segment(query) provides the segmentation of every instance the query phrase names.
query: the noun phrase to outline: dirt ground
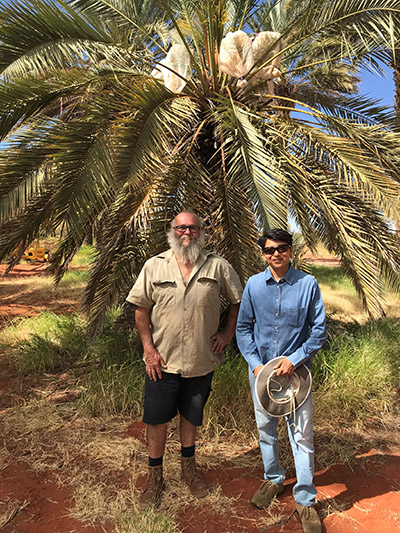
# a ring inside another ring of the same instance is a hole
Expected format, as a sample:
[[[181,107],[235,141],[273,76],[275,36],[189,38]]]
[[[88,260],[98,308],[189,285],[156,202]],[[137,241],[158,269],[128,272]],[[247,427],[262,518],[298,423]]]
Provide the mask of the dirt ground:
[[[315,473],[315,481],[318,492],[318,509],[323,522],[323,533],[374,533],[392,533],[400,530],[400,447],[398,438],[391,439],[388,431],[385,435],[375,435],[375,440],[379,445],[356,456],[351,467],[347,464],[337,464]],[[32,471],[23,457],[14,456],[0,472],[0,516],[6,517],[0,525],[0,531],[7,533],[111,533],[113,526],[106,524],[86,525],[71,518],[68,513],[74,502],[72,490],[58,484],[55,474]],[[300,533],[302,529],[296,513],[291,493],[295,480],[290,476],[285,483],[285,490],[276,506],[276,520],[274,524],[266,526],[265,513],[254,508],[249,504],[250,498],[261,482],[262,472],[259,468],[245,469],[240,467],[241,462],[234,457],[203,473],[212,486],[219,486],[224,495],[235,500],[235,513],[215,512],[207,497],[199,507],[188,507],[179,514],[179,528],[186,533],[230,533],[243,532]],[[21,379],[8,366],[0,353],[0,419],[7,413],[19,389]],[[6,324],[9,318],[24,315],[31,316],[43,309],[43,302],[38,302],[33,306],[5,298],[0,308],[0,315]],[[43,275],[44,265],[18,265],[9,278],[36,275]],[[126,436],[145,442],[145,427],[138,421],[127,425]],[[64,312],[75,308],[76,302],[58,306],[55,302],[55,310]],[[255,448],[244,452],[255,461],[260,451]],[[139,487],[145,482],[143,477],[138,480]],[[129,478],[129,471],[121,477]],[[7,445],[11,437],[6,435]],[[371,433],[378,430],[371,427]],[[49,303],[45,302],[47,310]]]

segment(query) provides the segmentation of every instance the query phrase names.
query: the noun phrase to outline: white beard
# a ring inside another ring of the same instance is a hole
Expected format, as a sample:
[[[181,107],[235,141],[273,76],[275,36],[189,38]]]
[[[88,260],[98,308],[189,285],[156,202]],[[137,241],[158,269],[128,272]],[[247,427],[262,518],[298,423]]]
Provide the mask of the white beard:
[[[204,238],[203,232],[200,232],[199,236],[195,236],[191,235],[191,242],[189,246],[184,246],[182,242],[183,238],[187,238],[189,235],[182,235],[180,238],[175,235],[174,229],[171,228],[167,234],[168,242],[175,255],[182,263],[187,264],[194,264],[197,260],[203,250]]]

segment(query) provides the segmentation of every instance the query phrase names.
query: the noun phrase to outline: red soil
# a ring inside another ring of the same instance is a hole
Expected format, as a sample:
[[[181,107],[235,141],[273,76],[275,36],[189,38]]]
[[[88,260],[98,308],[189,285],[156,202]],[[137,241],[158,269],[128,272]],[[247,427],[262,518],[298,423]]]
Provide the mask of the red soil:
[[[45,277],[50,276],[46,271],[48,264],[42,263],[33,263],[21,264],[15,266],[6,276],[2,276],[6,269],[6,265],[0,263],[0,328],[5,326],[13,319],[20,316],[31,317],[43,311],[51,311],[57,314],[66,313],[70,313],[76,310],[77,302],[72,300],[60,299],[56,291],[50,291],[46,294],[42,294],[39,302],[34,291],[32,293],[26,292],[24,287],[21,287],[22,296],[14,291],[15,280],[32,276]]]
[[[1,528],[3,532],[16,533],[68,533],[73,532],[104,533],[102,527],[86,526],[68,517],[68,511],[73,505],[73,498],[70,489],[57,486],[53,481],[42,474],[37,474],[31,471],[23,463],[15,463],[2,471],[0,483],[0,502],[15,501],[14,510],[16,514],[5,527]],[[27,502],[27,506],[18,511],[18,507],[22,507],[23,502]]]
[[[384,533],[400,532],[400,451],[397,443],[388,442],[388,451],[383,452],[373,449],[355,458],[355,466],[351,468],[344,464],[336,464],[329,468],[316,472],[315,481],[318,491],[318,504],[320,515],[324,518],[322,531],[328,533],[371,533],[377,531]],[[4,516],[5,505],[10,509],[10,521],[1,529],[5,533],[96,533],[111,532],[114,528],[107,526],[87,526],[68,517],[68,509],[73,506],[73,497],[70,489],[58,486],[50,475],[32,471],[16,456],[15,461],[0,472],[0,516]],[[262,526],[262,521],[265,511],[259,511],[250,505],[249,500],[261,481],[262,471],[253,470],[249,471],[237,467],[234,459],[204,473],[206,478],[212,485],[219,485],[226,496],[236,498],[236,515],[216,513],[207,501],[199,508],[188,508],[179,515],[179,527],[186,533],[235,533],[242,532],[301,533],[302,529],[297,514],[292,514],[294,504],[291,494],[294,478],[287,479],[284,492],[280,498],[278,511],[281,515],[279,524],[271,527]],[[12,398],[16,377],[0,358],[0,418],[12,404]],[[12,275],[24,276],[41,274],[46,266],[30,265],[20,265]],[[127,428],[126,435],[145,441],[145,428],[141,422],[136,422]],[[32,315],[41,310],[43,302],[37,302],[36,306],[21,305],[12,309],[13,316],[20,314]],[[336,508],[339,504],[342,511],[326,515],[334,498]],[[251,456],[258,457],[258,449],[247,451]]]

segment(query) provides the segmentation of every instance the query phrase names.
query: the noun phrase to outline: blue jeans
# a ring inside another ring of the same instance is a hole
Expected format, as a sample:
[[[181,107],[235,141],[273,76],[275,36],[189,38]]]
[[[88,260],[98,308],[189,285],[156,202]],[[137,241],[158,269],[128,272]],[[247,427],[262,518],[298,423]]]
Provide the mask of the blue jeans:
[[[296,410],[294,417],[286,417],[289,437],[295,463],[297,481],[293,489],[293,496],[296,502],[304,506],[314,506],[317,492],[313,483],[314,467],[313,425],[312,408],[312,397],[311,393],[303,405]],[[255,394],[255,380],[253,372],[249,369],[249,379],[255,412],[255,416],[259,434],[260,447],[265,470],[264,477],[273,483],[282,485],[285,479],[285,471],[279,463],[278,434],[278,418],[270,416],[260,405]]]

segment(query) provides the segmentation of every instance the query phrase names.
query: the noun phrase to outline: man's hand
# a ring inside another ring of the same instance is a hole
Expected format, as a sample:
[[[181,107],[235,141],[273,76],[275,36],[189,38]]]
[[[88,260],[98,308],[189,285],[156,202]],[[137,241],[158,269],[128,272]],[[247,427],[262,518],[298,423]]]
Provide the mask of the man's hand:
[[[277,376],[284,375],[290,375],[294,373],[295,371],[295,366],[290,362],[288,358],[285,358],[277,363],[273,368],[276,370],[276,374]]]
[[[212,352],[216,355],[220,354],[225,347],[225,346],[229,344],[235,333],[236,322],[238,314],[239,308],[239,303],[235,304],[231,304],[229,308],[228,320],[227,321],[226,328],[224,331],[218,332],[209,338],[212,344],[211,347]]]
[[[262,369],[264,365],[261,365],[257,366],[253,371],[253,373],[254,375],[256,379],[258,375]]]
[[[146,368],[146,372],[151,380],[157,381],[157,379],[162,379],[162,374],[161,367],[165,368],[166,365],[162,357],[158,351],[154,347],[151,349],[149,349],[144,352],[144,356]]]
[[[230,341],[232,337],[226,331],[222,331],[215,334],[210,338],[211,344],[212,342],[211,349],[212,351],[215,355],[220,354],[225,347]]]
[[[161,367],[165,368],[166,364],[161,355],[154,346],[151,333],[150,322],[150,309],[144,308],[137,306],[135,310],[135,320],[137,329],[143,345],[144,353],[144,358],[146,366],[146,372],[150,379],[156,381],[162,377]]]

